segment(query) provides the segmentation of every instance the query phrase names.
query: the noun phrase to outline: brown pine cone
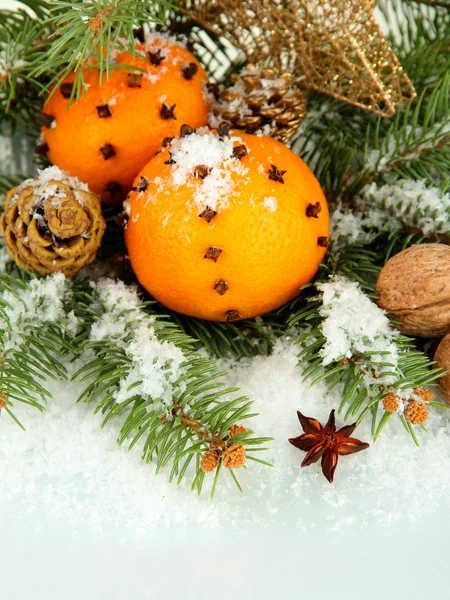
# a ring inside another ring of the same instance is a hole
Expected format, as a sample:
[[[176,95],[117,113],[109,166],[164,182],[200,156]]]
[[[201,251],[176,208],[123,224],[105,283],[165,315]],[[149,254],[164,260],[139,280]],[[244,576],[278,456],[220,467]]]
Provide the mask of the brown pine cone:
[[[220,89],[218,101],[212,106],[212,111],[219,121],[223,120],[229,122],[233,128],[242,129],[249,133],[253,133],[265,125],[270,127],[270,135],[282,142],[286,143],[298,129],[300,123],[306,114],[306,100],[303,92],[294,87],[294,77],[289,73],[284,73],[280,76],[276,69],[266,68],[258,68],[253,65],[248,65],[241,75],[235,74],[231,75],[232,87]]]
[[[412,424],[422,424],[426,422],[428,418],[428,411],[426,405],[422,403],[415,400],[410,400],[405,411],[405,419]]]
[[[394,393],[390,393],[385,396],[383,400],[383,406],[384,410],[391,413],[395,412],[399,409],[400,405],[400,401],[399,397],[395,394]]]
[[[7,193],[5,200],[5,210],[0,219],[0,231],[4,234],[6,248],[18,266],[46,275],[56,272],[61,272],[70,277],[74,276],[82,267],[94,261],[106,226],[102,215],[99,197],[92,192],[77,188],[72,185],[73,180],[65,177],[61,172],[63,181],[52,179],[47,180],[44,170],[38,178],[27,181]]]
[[[200,467],[203,472],[207,473],[212,471],[218,466],[219,460],[219,454],[214,451],[208,451],[201,457]]]
[[[434,400],[435,398],[435,394],[430,390],[426,388],[416,388],[414,391],[415,395],[419,396],[423,402],[430,402]]]
[[[224,467],[232,469],[238,468],[242,467],[245,463],[246,452],[244,447],[239,444],[232,444],[223,451],[222,457],[222,462]]]
[[[247,430],[244,426],[240,425],[233,425],[230,429],[230,437],[232,437],[241,433],[243,433],[247,431]]]

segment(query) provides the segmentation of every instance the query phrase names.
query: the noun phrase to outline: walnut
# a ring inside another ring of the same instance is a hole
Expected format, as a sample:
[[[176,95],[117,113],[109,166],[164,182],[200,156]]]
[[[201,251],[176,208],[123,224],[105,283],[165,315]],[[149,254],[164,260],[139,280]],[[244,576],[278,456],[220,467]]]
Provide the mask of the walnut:
[[[436,361],[436,367],[441,368],[448,373],[438,380],[440,394],[445,402],[450,405],[450,333],[441,340],[434,356],[434,360]]]
[[[391,258],[386,264],[379,275],[376,288],[378,305],[392,315],[393,320],[397,322],[397,327],[403,334],[424,337],[437,337],[450,332],[450,247],[439,244],[424,244],[410,247]]]

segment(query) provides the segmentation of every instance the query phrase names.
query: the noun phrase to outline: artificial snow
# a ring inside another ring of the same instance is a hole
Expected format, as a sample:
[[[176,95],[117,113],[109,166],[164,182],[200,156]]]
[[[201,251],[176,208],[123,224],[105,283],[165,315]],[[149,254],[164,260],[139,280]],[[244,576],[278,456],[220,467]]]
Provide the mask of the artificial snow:
[[[92,326],[90,336],[91,341],[97,342],[114,340],[116,346],[124,351],[130,362],[127,376],[121,380],[119,387],[114,396],[118,403],[136,395],[149,396],[157,400],[152,405],[153,410],[163,413],[172,406],[172,399],[179,390],[177,382],[179,378],[185,371],[183,365],[186,359],[182,351],[170,342],[158,340],[154,332],[154,319],[140,309],[142,302],[139,298],[136,286],[126,286],[123,282],[110,279],[100,279],[97,283],[92,285],[96,289],[104,312]]]
[[[237,136],[228,136],[222,139],[206,129],[202,129],[190,135],[173,140],[170,147],[171,157],[173,161],[171,184],[176,187],[183,185],[188,185],[194,189],[194,202],[199,212],[208,207],[216,211],[222,210],[228,206],[231,197],[242,184],[242,178],[247,174],[248,170],[239,159],[233,156],[233,147],[243,141]],[[195,177],[196,169],[200,165],[208,169],[208,173],[203,179]]]
[[[401,230],[403,226],[420,229],[425,235],[448,234],[450,229],[449,223],[450,215],[450,192],[444,193],[439,187],[427,185],[422,179],[417,181],[401,179],[392,183],[381,185],[373,183],[366,186],[362,190],[356,200],[359,212],[355,212],[350,209],[344,209],[339,204],[330,217],[330,237],[336,249],[349,244],[370,242],[380,232],[395,232]]]
[[[33,279],[28,283],[29,289],[17,291],[17,296],[8,290],[2,291],[2,298],[6,303],[0,314],[0,328],[5,329],[8,323],[10,332],[3,344],[4,350],[13,349],[22,341],[22,335],[30,332],[31,328],[40,327],[44,324],[59,321],[65,322],[67,318],[64,308],[64,300],[70,291],[70,283],[62,273],[56,273],[42,279]],[[70,317],[71,326],[73,326],[73,317]]]
[[[398,363],[398,349],[395,339],[399,336],[399,332],[391,327],[385,312],[374,304],[362,290],[357,282],[350,281],[343,277],[334,277],[329,282],[317,284],[317,288],[322,292],[322,306],[319,312],[324,318],[321,328],[326,341],[321,353],[324,366],[343,359],[356,358],[361,355],[369,353],[373,362],[391,363],[392,367],[383,367],[383,371],[393,371]],[[386,375],[378,382],[383,383],[393,383],[392,375]]]
[[[4,412],[0,418],[0,494],[4,510],[13,505],[16,520],[32,515],[35,527],[49,519],[65,519],[75,530],[80,524],[102,532],[111,526],[126,527],[131,536],[144,536],[150,527],[176,525],[181,526],[196,525],[229,528],[252,524],[262,527],[272,525],[310,531],[363,527],[375,523],[387,526],[396,521],[420,521],[425,514],[450,508],[450,470],[444,457],[450,454],[450,428],[447,414],[432,410],[426,432],[418,431],[422,448],[417,449],[396,416],[390,420],[376,444],[360,454],[340,457],[333,486],[325,480],[318,464],[303,469],[299,467],[304,455],[288,443],[288,438],[302,434],[296,415],[297,409],[324,422],[340,400],[340,389],[328,395],[323,384],[311,388],[302,382],[301,371],[296,365],[298,348],[293,337],[278,339],[272,356],[223,362],[230,371],[227,383],[237,386],[254,400],[254,412],[261,414],[246,423],[259,435],[267,435],[275,438],[262,458],[274,464],[274,469],[249,461],[247,467],[236,472],[244,489],[241,496],[223,468],[214,502],[208,499],[208,485],[200,498],[190,492],[188,478],[179,489],[167,481],[169,469],[164,469],[155,478],[155,467],[140,461],[140,446],[128,453],[125,447],[117,448],[119,423],[111,422],[101,429],[102,415],[94,415],[92,406],[75,403],[82,386],[64,383],[50,383],[53,398],[44,414],[26,407],[15,409],[28,431],[24,434]],[[371,441],[370,418],[357,427],[354,436],[364,441]],[[343,423],[337,416],[337,426]]]
[[[444,193],[440,188],[433,186],[427,186],[424,180],[400,180],[392,184],[378,186],[374,183],[365,187],[361,193],[361,200],[366,207],[376,206],[372,211],[369,207],[366,221],[370,222],[371,214],[375,213],[375,220],[384,210],[384,222],[389,219],[395,222],[399,228],[399,221],[409,226],[421,228],[425,235],[430,234],[448,233],[450,228],[449,224],[450,214],[450,192]],[[379,219],[373,223],[373,228],[382,228]]]
[[[80,190],[90,192],[89,188],[87,184],[81,181],[76,177],[72,177],[67,172],[60,169],[56,166],[51,166],[42,170],[38,170],[38,176],[23,181],[18,187],[11,201],[16,200],[22,191],[31,185],[36,187],[34,194],[38,195],[40,200],[44,201],[50,198],[53,203],[67,194],[62,190],[58,190],[58,181],[71,187],[75,190],[74,196],[79,204],[83,204],[84,198],[76,192]]]
[[[263,204],[263,206],[269,210],[271,212],[272,212],[276,211],[278,206],[278,202],[276,198],[272,196],[273,197],[264,197]]]

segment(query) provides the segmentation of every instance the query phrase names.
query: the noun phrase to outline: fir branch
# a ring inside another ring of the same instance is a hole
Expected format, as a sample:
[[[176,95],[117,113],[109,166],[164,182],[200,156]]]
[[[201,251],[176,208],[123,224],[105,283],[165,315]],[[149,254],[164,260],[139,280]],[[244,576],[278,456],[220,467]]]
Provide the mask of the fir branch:
[[[304,367],[303,378],[313,385],[324,380],[330,390],[339,384],[343,389],[342,398],[339,408],[339,414],[345,410],[344,418],[361,420],[369,414],[372,418],[374,439],[378,437],[388,418],[384,412],[378,422],[380,401],[389,393],[413,395],[413,391],[432,384],[443,375],[442,370],[432,369],[433,364],[424,353],[417,350],[412,340],[401,335],[389,325],[382,311],[375,307],[359,288],[347,279],[337,278],[318,286],[321,293],[310,298],[309,304],[291,316],[290,322],[292,326],[306,325],[306,332],[297,340],[300,345],[299,364]],[[408,423],[407,430],[417,442],[413,429]],[[336,321],[336,310],[341,312],[340,321]],[[433,403],[433,407],[446,408],[438,403]],[[351,314],[352,324],[345,316]]]
[[[74,97],[79,98],[84,92],[84,83],[83,72],[86,64],[95,65],[100,69],[100,83],[104,75],[108,76],[109,70],[115,66],[112,59],[113,53],[118,50],[125,50],[136,56],[134,29],[145,23],[156,25],[164,25],[166,12],[172,5],[166,0],[97,0],[87,3],[82,0],[76,0],[69,2],[62,0],[51,0],[49,3],[51,16],[43,23],[51,32],[48,40],[49,44],[46,53],[35,61],[32,75],[37,78],[45,75],[50,77],[49,83],[45,86],[45,90],[54,89],[70,72],[75,71],[74,90]]]
[[[50,395],[45,386],[46,379],[66,378],[66,371],[63,360],[72,350],[68,332],[70,323],[69,310],[71,299],[70,286],[61,274],[45,279],[39,279],[24,270],[10,274],[4,273],[0,275],[0,385],[6,412],[23,428],[13,409],[17,403],[27,404],[42,411]]]
[[[31,74],[33,62],[41,58],[43,53],[44,43],[38,39],[42,32],[40,24],[25,12],[12,13],[0,10],[0,122],[13,124],[17,121],[28,126],[36,120],[40,103],[38,99],[38,95],[40,84]]]
[[[73,377],[87,384],[79,400],[96,403],[96,410],[104,414],[104,424],[117,417],[122,420],[119,444],[128,443],[130,449],[143,439],[143,460],[155,462],[157,471],[172,463],[170,479],[180,483],[188,472],[194,471],[192,489],[201,492],[205,476],[200,467],[200,455],[211,448],[225,448],[231,443],[236,443],[235,437],[230,438],[230,427],[255,415],[251,411],[251,401],[244,397],[236,397],[237,390],[228,388],[223,383],[224,375],[211,360],[197,356],[194,342],[173,323],[151,314],[152,304],[142,304],[134,288],[125,288],[122,283],[104,280],[98,283],[96,291],[78,289],[76,313],[84,328],[77,338],[79,353],[89,352],[84,365]],[[255,438],[251,430],[239,435],[239,443],[252,452],[261,451],[261,446],[270,438]],[[250,454],[246,458],[256,459]]]

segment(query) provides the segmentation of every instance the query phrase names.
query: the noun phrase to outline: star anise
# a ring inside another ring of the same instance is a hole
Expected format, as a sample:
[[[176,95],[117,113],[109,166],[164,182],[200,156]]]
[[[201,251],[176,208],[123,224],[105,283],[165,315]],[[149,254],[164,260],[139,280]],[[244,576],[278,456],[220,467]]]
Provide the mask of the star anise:
[[[288,441],[297,448],[307,453],[301,465],[303,467],[308,466],[316,462],[321,458],[321,467],[324,475],[332,484],[338,461],[338,456],[352,454],[367,449],[370,445],[354,438],[350,437],[356,427],[356,423],[345,426],[336,431],[335,418],[335,411],[332,409],[327,424],[323,427],[317,419],[307,417],[297,410],[298,419],[305,433],[295,438],[290,438]]]

